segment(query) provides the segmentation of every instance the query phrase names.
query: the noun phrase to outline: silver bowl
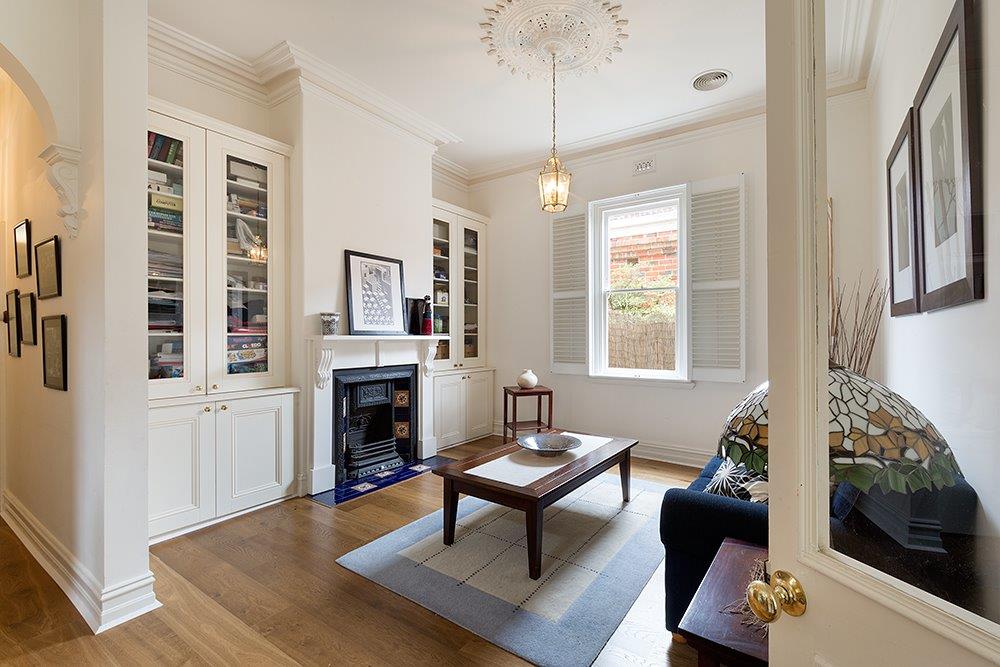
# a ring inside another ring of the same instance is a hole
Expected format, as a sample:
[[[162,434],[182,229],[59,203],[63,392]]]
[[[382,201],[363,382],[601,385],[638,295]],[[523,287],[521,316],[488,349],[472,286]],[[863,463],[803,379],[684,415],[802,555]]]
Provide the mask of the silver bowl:
[[[583,443],[580,439],[560,433],[540,433],[517,437],[517,442],[522,448],[538,455],[548,457],[557,456],[566,451],[579,447]]]

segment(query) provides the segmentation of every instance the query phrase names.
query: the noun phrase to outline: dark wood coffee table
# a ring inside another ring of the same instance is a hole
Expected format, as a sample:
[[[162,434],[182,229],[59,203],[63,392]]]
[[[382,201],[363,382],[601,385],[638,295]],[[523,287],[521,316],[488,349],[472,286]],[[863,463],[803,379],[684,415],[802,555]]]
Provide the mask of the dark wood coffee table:
[[[630,451],[639,441],[632,439],[613,438],[611,441],[525,486],[518,486],[470,474],[465,471],[498,458],[520,451],[521,447],[514,442],[435,469],[433,473],[444,478],[444,496],[443,543],[449,545],[454,543],[459,495],[463,493],[514,509],[525,511],[529,573],[530,579],[539,579],[541,572],[543,513],[545,508],[617,464],[620,471],[623,501],[628,502],[630,498]]]
[[[754,560],[767,560],[768,549],[727,537],[722,544],[679,625],[679,632],[699,654],[699,667],[712,667],[724,664],[734,667],[764,667],[768,661],[768,639],[755,628],[743,624],[742,615],[720,612],[724,607],[746,595]]]

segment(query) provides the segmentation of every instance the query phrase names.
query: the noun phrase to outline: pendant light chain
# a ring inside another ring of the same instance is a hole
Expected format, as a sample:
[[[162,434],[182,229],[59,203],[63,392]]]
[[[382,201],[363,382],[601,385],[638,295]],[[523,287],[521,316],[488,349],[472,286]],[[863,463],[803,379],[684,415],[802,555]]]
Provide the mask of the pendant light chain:
[[[552,53],[552,154],[556,156],[556,56],[554,50]]]

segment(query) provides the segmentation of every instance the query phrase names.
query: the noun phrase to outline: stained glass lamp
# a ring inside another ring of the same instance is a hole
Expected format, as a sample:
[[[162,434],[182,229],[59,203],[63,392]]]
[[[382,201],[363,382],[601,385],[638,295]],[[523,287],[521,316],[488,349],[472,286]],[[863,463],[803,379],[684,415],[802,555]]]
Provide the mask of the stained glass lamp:
[[[962,475],[951,449],[933,424],[906,399],[881,384],[841,366],[831,366],[828,373],[828,398],[830,411],[829,446],[831,478],[833,482],[848,482],[866,493],[876,484],[883,493],[912,493],[922,489],[931,490],[954,485]],[[751,392],[729,415],[720,440],[719,455],[766,475],[768,438],[768,384],[764,383]]]

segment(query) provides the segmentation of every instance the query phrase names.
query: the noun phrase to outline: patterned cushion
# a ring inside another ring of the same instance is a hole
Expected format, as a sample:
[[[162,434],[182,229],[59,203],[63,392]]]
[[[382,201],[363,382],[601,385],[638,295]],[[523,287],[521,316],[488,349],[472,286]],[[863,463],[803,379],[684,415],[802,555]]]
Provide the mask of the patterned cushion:
[[[745,464],[736,464],[729,460],[725,460],[721,463],[710,481],[703,491],[707,493],[749,501],[767,503],[768,497],[768,487],[766,477],[748,469]]]

